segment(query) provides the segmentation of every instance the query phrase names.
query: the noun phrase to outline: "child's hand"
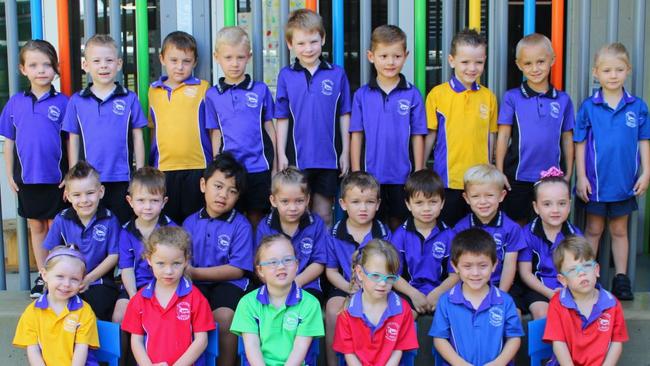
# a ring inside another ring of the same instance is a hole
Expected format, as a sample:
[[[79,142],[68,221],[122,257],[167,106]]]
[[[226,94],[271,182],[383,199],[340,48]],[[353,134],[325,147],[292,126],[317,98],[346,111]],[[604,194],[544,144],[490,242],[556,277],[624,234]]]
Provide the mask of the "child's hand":
[[[590,184],[587,178],[586,177],[582,178],[578,177],[577,180],[576,188],[576,192],[579,198],[583,200],[586,204],[589,200],[588,196],[592,193],[592,189]]]
[[[435,311],[437,304],[438,299],[439,301],[439,294],[434,291],[432,291],[426,296],[429,307],[429,311],[431,312]]]
[[[286,155],[287,154],[278,154],[278,159],[277,170],[280,171],[281,171],[287,168],[288,166],[288,159]]]
[[[429,309],[429,304],[427,300],[427,297],[419,291],[414,291],[410,298],[416,311],[420,314],[428,313]]]
[[[15,193],[17,193],[19,190],[19,188],[15,182],[12,176],[8,176],[8,182],[11,189]]]
[[[344,176],[348,173],[350,169],[350,165],[348,157],[341,154],[341,156],[339,159],[340,173],[339,177],[343,177]]]
[[[504,173],[503,176],[505,184],[505,188],[507,191],[511,191],[511,186],[510,186],[508,178],[507,178]]]
[[[89,287],[92,282],[94,282],[94,280],[91,280],[87,275],[82,281],[79,288],[79,293],[82,293],[86,291]]]
[[[634,195],[639,196],[645,193],[648,187],[650,175],[642,174],[637,180],[634,186]]]

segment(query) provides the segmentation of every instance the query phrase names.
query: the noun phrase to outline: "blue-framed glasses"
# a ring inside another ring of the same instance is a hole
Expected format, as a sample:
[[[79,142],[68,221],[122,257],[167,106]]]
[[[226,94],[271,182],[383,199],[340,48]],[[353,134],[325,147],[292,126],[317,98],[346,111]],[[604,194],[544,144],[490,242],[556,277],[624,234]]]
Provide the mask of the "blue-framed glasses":
[[[396,275],[385,275],[380,273],[374,272],[367,272],[365,268],[362,267],[362,269],[367,278],[371,281],[376,283],[385,282],[388,284],[393,284],[397,281],[399,277]]]
[[[296,264],[298,259],[294,256],[286,256],[281,259],[273,259],[268,261],[264,261],[259,263],[260,266],[269,266],[273,268],[276,268],[283,264],[284,267],[288,267]]]
[[[579,264],[572,268],[564,272],[560,273],[566,277],[574,277],[578,276],[581,272],[588,274],[594,271],[596,264],[597,264],[595,260],[592,260]]]

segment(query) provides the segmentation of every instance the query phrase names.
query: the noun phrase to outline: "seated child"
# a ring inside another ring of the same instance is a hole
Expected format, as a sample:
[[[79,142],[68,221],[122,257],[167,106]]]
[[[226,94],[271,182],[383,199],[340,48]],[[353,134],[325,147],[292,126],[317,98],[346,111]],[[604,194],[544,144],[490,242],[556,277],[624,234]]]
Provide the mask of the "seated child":
[[[419,347],[413,318],[407,301],[391,290],[393,284],[398,280],[399,258],[395,249],[389,242],[379,239],[373,239],[365,246],[359,249],[353,254],[354,262],[352,268],[361,289],[353,295],[343,311],[338,316],[333,347],[335,351],[343,354],[348,365],[365,365],[369,366],[398,365],[404,351],[414,350]]]
[[[99,205],[104,193],[104,188],[100,181],[100,175],[87,161],[80,161],[69,170],[64,179],[65,185],[65,197],[72,207],[63,210],[56,216],[43,244],[44,249],[51,250],[56,246],[74,244],[81,253],[86,265],[86,273],[80,286],[79,290],[81,298],[89,303],[97,318],[101,320],[110,321],[118,294],[118,289],[114,281],[113,271],[118,261],[118,240],[121,228],[117,218],[106,208]]]
[[[298,274],[295,280],[296,285],[322,301],[323,295],[319,277],[324,271],[327,260],[327,253],[328,233],[322,219],[307,210],[310,198],[310,193],[306,176],[295,167],[288,167],[275,175],[272,180],[270,200],[274,210],[260,222],[257,228],[256,243],[260,243],[265,236],[281,233],[291,240],[298,259]]]
[[[471,228],[457,234],[452,242],[451,257],[452,264],[461,281],[440,298],[429,334],[434,338],[434,346],[445,361],[445,365],[513,365],[513,360],[520,346],[524,332],[512,298],[491,283],[491,275],[497,268],[497,253],[493,238],[486,232],[477,228]]]
[[[41,270],[41,275],[45,283],[46,292],[26,308],[19,320],[13,342],[14,346],[26,348],[27,356],[30,365],[98,365],[93,357],[89,355],[89,347],[99,348],[99,341],[95,315],[89,305],[77,295],[82,286],[86,267],[85,260],[81,253],[71,247],[58,246],[52,249],[44,261],[44,266]]]
[[[628,335],[621,304],[613,295],[601,287],[597,282],[599,267],[595,260],[595,254],[586,238],[573,236],[564,239],[553,253],[553,261],[558,273],[558,279],[564,288],[550,300],[546,326],[543,338],[545,342],[552,342],[554,357],[548,365],[616,365],[622,352],[622,343],[628,341]]]
[[[238,305],[229,331],[242,336],[247,360],[252,365],[280,366],[285,365],[302,365],[314,337],[322,337],[324,333],[322,314],[318,300],[306,291],[302,290],[295,281],[300,259],[296,257],[293,245],[284,234],[274,234],[264,237],[257,247],[254,263],[257,274],[264,283],[262,287],[245,295]]]
[[[159,227],[152,233],[146,242],[143,255],[152,268],[154,278],[133,297],[129,303],[121,326],[124,331],[131,333],[131,348],[134,356],[139,365],[192,365],[204,351],[208,342],[207,332],[216,328],[207,300],[193,285],[191,281],[184,276],[190,260],[190,236],[182,228],[173,226]]]

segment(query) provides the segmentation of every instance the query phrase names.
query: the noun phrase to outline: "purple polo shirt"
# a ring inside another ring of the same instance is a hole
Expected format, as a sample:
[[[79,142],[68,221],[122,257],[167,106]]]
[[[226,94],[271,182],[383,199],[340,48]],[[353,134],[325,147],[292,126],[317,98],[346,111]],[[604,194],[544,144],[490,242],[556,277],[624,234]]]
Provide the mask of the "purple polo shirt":
[[[560,166],[561,157],[561,136],[563,132],[572,131],[575,121],[573,104],[568,94],[552,87],[545,93],[539,93],[531,89],[525,81],[519,87],[508,90],[504,95],[498,118],[498,125],[512,125],[511,141],[506,153],[504,163],[504,173],[512,180],[531,182],[539,181],[540,172],[554,166]]]
[[[50,250],[59,245],[74,245],[84,257],[86,265],[86,274],[95,269],[108,255],[119,254],[118,244],[118,240],[121,229],[119,222],[112,212],[105,208],[100,206],[94,216],[85,227],[81,222],[76,212],[71,208],[63,209],[54,219],[51,227],[43,243],[45,249]],[[99,279],[95,284],[101,284],[103,279]]]
[[[567,221],[562,226],[561,230],[553,242],[548,239],[544,231],[541,219],[538,216],[522,229],[522,237],[527,246],[518,253],[518,262],[532,262],[534,276],[535,275],[547,288],[554,289],[563,287],[557,279],[557,271],[553,262],[553,252],[565,237],[573,235],[582,236],[582,232],[576,227]]]
[[[121,269],[133,267],[136,281],[136,286],[138,289],[150,282],[154,279],[153,273],[151,267],[143,256],[144,249],[143,236],[135,224],[135,218],[123,225],[119,238],[119,254],[118,267]],[[156,228],[169,225],[176,226],[169,217],[160,214]]]
[[[455,233],[459,233],[470,228],[475,227],[482,229],[492,236],[496,244],[497,257],[498,261],[497,266],[491,277],[491,284],[498,287],[500,280],[501,274],[506,253],[517,252],[526,247],[521,231],[521,227],[500,210],[495,217],[487,224],[483,224],[472,212],[458,222],[454,228]]]
[[[377,220],[373,221],[371,230],[366,234],[361,243],[357,243],[347,229],[346,218],[337,222],[332,228],[327,247],[327,268],[337,268],[346,281],[350,282],[351,274],[352,256],[355,250],[362,248],[371,240],[376,238],[390,241],[391,235],[389,228],[384,224]]]
[[[296,256],[299,260],[298,275],[309,265],[313,263],[317,263],[325,265],[327,262],[327,249],[328,237],[327,230],[321,218],[308,212],[304,213],[301,218],[299,224],[298,229],[293,236],[289,236],[282,231],[280,220],[277,210],[273,209],[264,219],[260,221],[257,227],[256,242],[256,248],[264,237],[280,233],[284,234],[292,242]],[[319,277],[313,281],[303,286],[305,289],[310,288],[322,291]]]
[[[301,169],[317,168],[338,169],[338,160],[335,141],[339,128],[338,117],[351,112],[349,83],[344,69],[321,59],[319,66],[313,75],[299,63],[297,58],[294,63],[281,69],[277,81],[276,103],[274,114],[275,118],[290,118],[291,122],[287,140],[287,150],[290,163]]]
[[[63,158],[63,148],[61,131],[63,118],[68,101],[67,96],[59,93],[52,86],[49,92],[44,93],[39,100],[30,90],[16,94],[10,98],[0,116],[0,134],[8,139],[15,141],[14,154],[14,168],[13,175],[15,183],[32,184],[57,184],[62,181],[66,162]]]
[[[130,180],[132,145],[131,130],[147,127],[147,120],[143,113],[136,94],[130,91],[125,87],[117,83],[114,92],[104,100],[97,98],[91,90],[92,84],[71,97],[63,121],[63,130],[80,136],[82,146],[80,156],[91,164],[99,171],[101,182],[124,182]]]
[[[271,170],[274,153],[271,141],[263,128],[264,122],[273,120],[274,104],[272,94],[265,83],[252,81],[251,77],[247,74],[242,82],[236,85],[225,84],[225,78],[220,78],[218,84],[208,90],[206,94],[206,129],[220,129],[222,136],[222,151],[230,151],[238,161],[245,165],[247,172],[254,173]]]
[[[349,132],[364,132],[364,144],[363,159],[365,170],[374,175],[381,184],[404,184],[413,167],[410,158],[411,136],[416,135],[427,135],[428,131],[423,99],[419,91],[400,74],[400,81],[394,89],[387,95],[379,86],[375,78],[355,92],[353,100]]]
[[[442,222],[438,222],[426,239],[417,231],[412,216],[394,231],[391,241],[400,254],[403,277],[408,278],[409,284],[425,295],[427,295],[439,285],[449,273],[453,272],[450,260],[450,251],[452,240],[454,236],[454,231]]]
[[[203,207],[202,209],[186,218],[183,224],[183,228],[190,233],[192,240],[192,266],[201,268],[225,265],[230,265],[249,272],[253,271],[253,246],[252,227],[245,217],[234,209],[215,218],[210,217]],[[248,284],[248,278],[244,277],[226,282],[245,290]],[[208,281],[197,281],[197,283],[211,283]]]

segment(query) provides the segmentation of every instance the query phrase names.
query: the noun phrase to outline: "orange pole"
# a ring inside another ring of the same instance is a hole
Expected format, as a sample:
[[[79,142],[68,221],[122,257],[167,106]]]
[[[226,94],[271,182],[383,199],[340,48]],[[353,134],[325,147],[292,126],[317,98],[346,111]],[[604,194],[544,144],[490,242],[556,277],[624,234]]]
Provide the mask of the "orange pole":
[[[68,0],[57,0],[57,12],[58,32],[59,64],[61,84],[61,92],[69,96],[72,94],[71,59],[70,46],[69,17]]]
[[[564,45],[564,0],[552,0],[552,21],[551,42],[556,55],[555,62],[551,70],[551,84],[558,89],[563,89],[563,69],[564,63],[563,59]]]
[[[305,4],[306,8],[311,10],[315,12],[318,12],[318,0],[306,0]]]

